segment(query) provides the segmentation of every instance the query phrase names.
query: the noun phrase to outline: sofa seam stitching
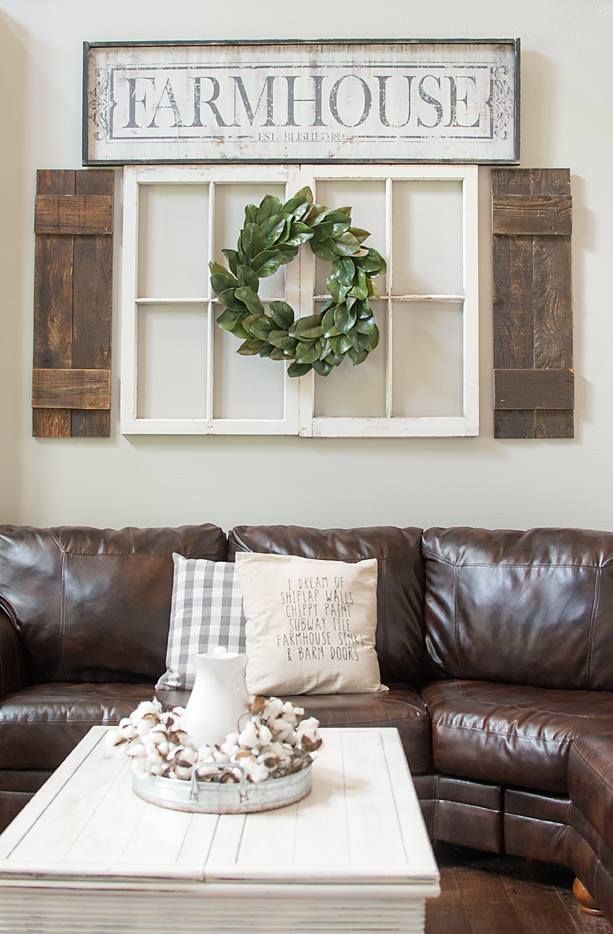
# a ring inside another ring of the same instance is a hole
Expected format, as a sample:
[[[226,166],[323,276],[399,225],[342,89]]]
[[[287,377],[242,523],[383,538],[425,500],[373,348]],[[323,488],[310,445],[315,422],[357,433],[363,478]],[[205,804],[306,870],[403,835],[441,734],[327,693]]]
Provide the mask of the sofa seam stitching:
[[[382,555],[365,555],[355,560],[357,561],[374,559],[378,561],[386,561],[397,556],[412,553],[417,549],[415,547],[407,546],[386,553]],[[241,538],[235,535],[233,535],[233,545],[240,545],[244,548],[246,553],[254,553],[252,548]],[[269,552],[272,554],[278,554],[282,556],[287,556],[288,552]],[[302,556],[293,554],[288,556],[300,557]],[[327,559],[315,558],[314,560],[329,560]],[[354,563],[352,560],[346,563]],[[345,560],[343,559],[334,559],[337,560]],[[419,549],[419,545],[416,547]]]
[[[586,688],[590,689],[593,649],[593,643],[595,623],[596,614],[599,604],[601,584],[602,570],[601,568],[596,576],[594,588],[594,593],[592,609],[589,626],[588,639],[587,667],[586,672]]]
[[[60,656],[61,670],[66,681],[68,679],[64,651],[65,623],[65,582],[66,560],[66,552],[62,549],[61,570],[61,575],[60,610]]]
[[[438,729],[457,730],[476,732],[504,739],[512,739],[523,742],[528,742],[546,745],[569,745],[580,736],[574,733],[567,738],[558,740],[550,739],[543,739],[532,737],[522,736],[516,732],[512,733],[503,732],[499,732],[478,727],[462,726],[458,726],[441,723],[440,721],[433,721],[433,726]]]
[[[601,772],[597,770],[594,766],[585,756],[581,750],[575,744],[574,749],[574,753],[594,776],[604,783],[608,790],[613,792],[613,783]]]
[[[613,562],[612,558],[601,564],[554,563],[518,562],[464,562],[454,561],[435,554],[423,548],[423,552],[429,559],[443,563],[451,567],[472,568],[524,568],[557,569],[575,568],[581,570],[593,570],[600,571]]]

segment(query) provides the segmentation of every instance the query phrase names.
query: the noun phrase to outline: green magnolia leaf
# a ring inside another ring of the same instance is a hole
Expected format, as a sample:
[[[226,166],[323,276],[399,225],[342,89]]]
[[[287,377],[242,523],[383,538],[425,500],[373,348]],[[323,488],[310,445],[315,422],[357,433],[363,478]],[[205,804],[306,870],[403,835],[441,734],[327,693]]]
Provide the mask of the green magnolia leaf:
[[[365,300],[368,296],[368,281],[365,272],[360,267],[356,271],[355,283],[351,289],[349,294],[357,299]]]
[[[360,248],[360,243],[352,234],[347,231],[339,237],[335,239],[336,252],[340,255],[350,255],[356,253]]]
[[[217,295],[227,290],[236,288],[239,284],[237,279],[221,265],[213,261],[209,263],[211,286]]]
[[[340,229],[336,234],[335,229],[336,225],[326,220],[316,227],[314,230],[315,239],[319,241],[337,237],[346,231]],[[347,221],[345,229],[347,231],[349,225]]]
[[[348,351],[348,355],[352,361],[354,365],[358,365],[364,362],[368,355],[368,351],[363,350],[357,351],[352,349]]]
[[[335,367],[340,365],[344,359],[344,355],[337,355],[333,354],[327,358],[327,362],[329,363],[331,367]]]
[[[250,333],[254,336],[265,341],[269,341],[269,336],[271,331],[274,327],[274,323],[264,316],[260,316],[255,323],[252,324],[250,328]]]
[[[324,377],[329,375],[333,368],[331,364],[325,360],[315,360],[312,365],[315,372],[319,375]]]
[[[280,329],[286,330],[290,328],[294,321],[294,312],[290,305],[285,302],[279,301],[274,301],[269,303],[267,312]]]
[[[313,202],[313,195],[310,187],[306,186],[301,189],[290,199],[284,204],[282,209],[284,214],[292,214],[297,217],[296,210],[301,209],[304,204],[307,207],[303,213],[307,213],[310,209]]]
[[[235,299],[235,288],[231,288],[221,292],[217,296],[218,300],[227,307],[231,307],[237,305],[241,306],[239,302],[238,304]],[[244,308],[238,307],[233,309],[244,313]]]
[[[278,270],[280,264],[280,260],[277,251],[273,250],[264,250],[256,255],[252,260],[250,264],[253,270],[259,278],[265,278]]]
[[[384,259],[378,251],[372,248],[368,248],[366,254],[355,259],[356,264],[368,275],[372,277],[383,273],[386,269],[386,263]]]
[[[249,338],[240,345],[237,352],[242,355],[257,355],[263,346],[263,341],[253,338]]]
[[[265,238],[265,245],[267,249],[273,246],[282,235],[286,227],[286,217],[281,214],[276,214],[268,219],[260,226]]]
[[[316,341],[311,344],[299,344],[295,352],[295,359],[298,364],[313,364],[319,357],[322,349],[320,341]]]
[[[298,253],[299,248],[283,244],[276,247],[276,255],[279,259],[280,263],[284,265],[289,263],[294,260]]]
[[[248,263],[259,253],[265,249],[265,238],[261,228],[256,223],[247,223],[244,228],[240,236],[240,247]]]
[[[299,246],[311,239],[313,236],[313,232],[309,226],[300,222],[294,222],[291,227],[290,236],[286,243],[289,246]]]
[[[237,273],[237,268],[239,260],[237,251],[230,249],[222,249],[222,253],[226,256],[231,271],[235,276]]]
[[[334,316],[335,326],[341,333],[346,334],[352,329],[356,322],[357,318],[357,314],[354,308],[349,309],[345,304],[337,306]]]
[[[350,216],[352,211],[352,210],[351,206],[344,206],[335,209],[335,213],[344,214]]]
[[[354,227],[350,227],[349,230],[352,235],[357,239],[360,244],[364,242],[370,236],[370,232],[363,229]]]
[[[368,318],[372,316],[372,310],[370,305],[367,300],[360,300],[356,304],[358,319],[364,319]]]
[[[272,353],[274,349],[272,345],[268,343],[264,343],[259,352],[259,357],[266,358],[271,357]]]
[[[235,289],[235,297],[245,305],[251,314],[256,315],[264,315],[265,311],[264,307],[256,292],[247,287],[243,287]]]
[[[279,361],[287,359],[286,355],[283,350],[278,348],[274,348],[270,356],[273,360]]]
[[[249,314],[244,316],[241,323],[243,327],[249,336],[256,336],[252,330],[252,326],[257,323],[260,319],[258,315],[253,314]]]
[[[242,264],[238,266],[237,271],[238,284],[242,287],[248,287],[257,293],[259,285],[259,279],[256,273],[248,266]]]
[[[308,317],[298,319],[292,326],[290,330],[290,336],[294,336],[301,340],[307,340],[316,339],[322,336],[322,320],[320,315],[316,314]]]
[[[257,211],[256,222],[261,225],[274,215],[280,215],[282,211],[282,205],[280,200],[275,196],[268,194],[261,201]]]
[[[377,327],[375,322],[374,317],[370,316],[372,317],[359,320],[356,327],[357,332],[363,334],[371,334]]]
[[[325,337],[329,336],[328,332],[335,327],[334,318],[334,314],[336,306],[334,305],[324,313],[322,317],[321,326]]]
[[[288,368],[287,373],[289,377],[296,378],[300,377],[307,374],[312,368],[312,365],[300,364],[293,362]]]
[[[318,204],[313,204],[310,209],[308,214],[304,219],[307,224],[312,225],[316,225],[323,216],[328,212],[328,208],[326,206]]]
[[[257,223],[258,207],[254,204],[250,204],[245,207],[245,224],[252,223]]]
[[[229,332],[233,332],[234,328],[244,315],[225,309],[216,319],[217,324],[224,330]]]
[[[353,259],[346,257],[336,259],[333,264],[330,275],[338,279],[340,283],[348,288],[352,286],[356,270]]]
[[[334,261],[338,256],[336,248],[335,241],[331,239],[327,239],[320,242],[310,241],[310,245],[313,253],[320,258],[327,261]]]
[[[352,348],[352,342],[350,337],[346,334],[342,334],[337,338],[335,339],[337,343],[335,348],[335,352],[339,355],[345,354],[348,350]]]

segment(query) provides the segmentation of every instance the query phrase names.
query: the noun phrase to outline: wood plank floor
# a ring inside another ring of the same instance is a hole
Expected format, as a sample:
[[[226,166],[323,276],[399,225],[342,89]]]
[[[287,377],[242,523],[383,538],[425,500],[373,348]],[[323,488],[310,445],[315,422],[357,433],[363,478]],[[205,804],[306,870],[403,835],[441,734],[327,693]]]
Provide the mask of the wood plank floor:
[[[426,934],[612,934],[613,927],[602,918],[591,918],[582,913],[571,892],[573,877],[571,873],[559,867],[511,857],[499,857],[458,847],[436,844],[435,852],[441,871],[441,897],[428,903]]]

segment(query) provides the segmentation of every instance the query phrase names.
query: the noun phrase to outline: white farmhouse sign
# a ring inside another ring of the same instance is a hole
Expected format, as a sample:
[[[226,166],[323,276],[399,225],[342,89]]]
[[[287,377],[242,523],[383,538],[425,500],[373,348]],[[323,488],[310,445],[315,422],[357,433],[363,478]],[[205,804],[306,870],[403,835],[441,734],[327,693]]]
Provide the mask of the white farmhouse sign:
[[[84,51],[84,163],[219,162],[434,162],[513,163],[519,160],[519,39],[509,40],[420,40],[266,41],[179,43],[86,43]]]

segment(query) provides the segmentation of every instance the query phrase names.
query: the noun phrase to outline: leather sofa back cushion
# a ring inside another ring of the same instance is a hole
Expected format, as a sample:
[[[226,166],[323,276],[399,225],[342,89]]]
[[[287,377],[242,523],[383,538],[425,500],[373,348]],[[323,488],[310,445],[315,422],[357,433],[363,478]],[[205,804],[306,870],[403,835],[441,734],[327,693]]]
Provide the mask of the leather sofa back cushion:
[[[424,532],[423,551],[426,562],[426,645],[440,675],[458,678],[564,688],[613,690],[613,533],[564,529],[534,529],[526,532],[461,528],[431,529]]]
[[[227,543],[222,529],[209,525],[154,529],[127,528],[120,530],[69,527],[46,529],[0,526],[0,594],[19,625],[31,678],[35,681],[117,681],[158,678],[164,670],[173,576],[172,552],[196,558],[225,559]]]
[[[301,557],[352,562],[372,558],[378,558],[377,617],[376,647],[383,682],[413,684],[418,680],[423,658],[423,614],[424,578],[421,551],[421,530],[416,528],[379,527],[323,530],[293,526],[239,526],[229,533],[229,560],[238,551],[295,555]]]

